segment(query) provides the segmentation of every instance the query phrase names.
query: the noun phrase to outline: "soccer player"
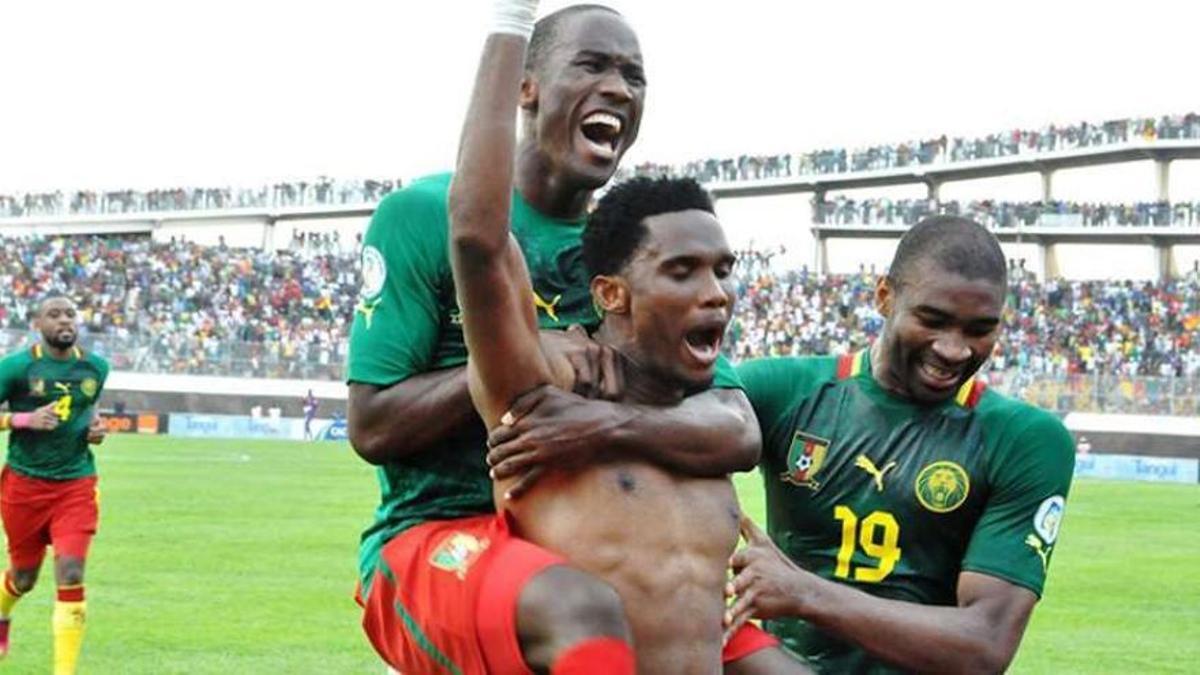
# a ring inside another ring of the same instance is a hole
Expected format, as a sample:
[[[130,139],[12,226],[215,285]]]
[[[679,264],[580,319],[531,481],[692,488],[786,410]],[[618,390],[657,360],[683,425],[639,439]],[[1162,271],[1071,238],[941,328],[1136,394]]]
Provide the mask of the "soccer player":
[[[447,190],[451,177],[443,175],[415,182],[381,202],[364,239],[362,296],[351,328],[349,433],[358,454],[381,467],[382,500],[359,551],[365,628],[376,649],[394,664],[399,658],[426,659],[410,670],[458,669],[464,672],[556,671],[609,672],[606,659],[619,660],[628,629],[622,605],[610,586],[560,563],[561,558],[499,530],[486,463],[486,432],[472,405],[467,386],[462,323],[448,257]],[[520,102],[524,134],[516,152],[512,223],[530,268],[543,344],[571,358],[581,391],[613,395],[615,374],[612,352],[560,330],[573,323],[592,328],[598,323],[579,246],[585,213],[593,191],[605,184],[637,134],[646,83],[637,39],[623,18],[605,7],[574,6],[542,18],[531,37]],[[557,439],[542,439],[542,449],[583,462],[604,452],[631,450],[682,473],[716,478],[754,463],[759,441],[751,410],[726,363],[720,363],[714,388],[661,408],[588,399],[548,386],[530,393],[528,418],[552,413],[571,433]]]
[[[761,468],[766,490],[768,538],[749,521],[742,523],[749,545],[734,556],[732,626],[751,616],[767,619],[767,628],[821,672],[1000,672],[1011,662],[1044,583],[1065,507],[1074,465],[1072,438],[1054,415],[994,392],[974,377],[997,341],[1006,295],[1006,261],[994,236],[977,223],[960,217],[938,216],[920,222],[902,237],[887,275],[878,281],[874,302],[886,321],[881,335],[869,349],[845,356],[768,359],[749,362],[738,367],[765,436]]]
[[[304,415],[304,440],[313,440],[311,425],[316,415],[318,408],[318,401],[310,388],[307,394],[302,400],[302,407]]]
[[[8,544],[9,566],[0,585],[0,655],[7,653],[11,612],[17,601],[34,587],[48,545],[53,547],[57,600],[53,610],[54,674],[74,674],[81,647],[85,624],[84,569],[88,549],[98,521],[95,462],[89,445],[103,442],[105,425],[94,409],[108,375],[109,365],[100,357],[77,348],[77,314],[74,302],[62,295],[51,295],[39,303],[33,325],[41,334],[41,342],[0,359],[0,401],[8,401],[9,411],[0,416],[0,429],[10,430],[7,462],[0,477],[0,511]]]

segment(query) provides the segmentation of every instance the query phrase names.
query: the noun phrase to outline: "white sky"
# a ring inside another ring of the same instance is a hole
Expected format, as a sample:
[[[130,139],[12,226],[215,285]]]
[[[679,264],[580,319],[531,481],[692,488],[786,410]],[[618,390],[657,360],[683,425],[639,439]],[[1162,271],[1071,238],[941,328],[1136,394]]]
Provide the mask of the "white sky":
[[[481,40],[480,29],[489,0],[289,2],[210,0],[66,2],[16,0],[0,3],[0,191],[45,187],[203,184],[319,174],[405,176],[449,166]],[[651,84],[641,139],[627,160],[677,160],[723,153],[768,152],[893,141],[941,134],[980,134],[1004,128],[1200,109],[1200,93],[1195,84],[1195,28],[1200,19],[1200,2],[1152,3],[1108,9],[1065,2],[860,2],[629,0],[608,2],[623,11],[640,35]],[[543,0],[542,14],[571,3]]]
[[[136,188],[237,184],[324,174],[343,177],[410,177],[450,167],[489,0],[277,2],[247,0],[87,1],[9,0],[0,9],[0,193],[49,188]],[[650,85],[641,138],[625,161],[670,161],[746,152],[769,153],[898,141],[946,134],[972,136],[1011,128],[1200,110],[1194,51],[1200,3],[1190,1],[1103,5],[1046,1],[797,2],[793,0],[612,0],[640,34]],[[1128,166],[1055,181],[1062,198],[1114,200],[1151,199],[1155,185],[1148,167]],[[1038,198],[1040,183],[1029,177],[944,187],[943,197]],[[1172,196],[1200,198],[1200,167],[1179,165],[1173,169]],[[570,3],[542,0],[542,14]]]

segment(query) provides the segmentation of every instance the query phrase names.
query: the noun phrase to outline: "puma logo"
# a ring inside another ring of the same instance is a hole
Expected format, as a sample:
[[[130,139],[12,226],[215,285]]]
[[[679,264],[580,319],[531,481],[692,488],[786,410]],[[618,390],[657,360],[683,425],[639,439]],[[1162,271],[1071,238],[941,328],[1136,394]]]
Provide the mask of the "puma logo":
[[[55,382],[54,387],[65,394],[70,394],[70,387],[69,383]]]
[[[881,469],[877,468],[869,458],[864,455],[859,455],[855,461],[855,466],[862,469],[872,476],[878,492],[883,492],[883,479],[885,474],[896,467],[897,462],[893,461],[889,462]]]
[[[383,298],[381,296],[369,302],[365,300],[360,300],[354,310],[357,313],[361,313],[364,317],[367,329],[371,329],[373,315],[377,307]]]
[[[556,311],[556,306],[562,298],[561,294],[555,295],[552,300],[548,301],[545,300],[534,290],[533,295],[535,307],[543,310],[550,319],[554,321],[559,321]]]

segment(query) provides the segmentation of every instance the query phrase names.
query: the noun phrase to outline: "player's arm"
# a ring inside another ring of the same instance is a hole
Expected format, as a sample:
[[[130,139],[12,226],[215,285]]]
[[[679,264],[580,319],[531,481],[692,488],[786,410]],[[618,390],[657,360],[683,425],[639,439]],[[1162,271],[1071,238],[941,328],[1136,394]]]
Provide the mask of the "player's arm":
[[[758,528],[745,519],[742,531],[749,545],[735,553],[732,564],[736,575],[728,590],[737,597],[727,616],[732,628],[751,618],[772,619],[788,617],[801,619],[903,669],[919,672],[1003,672],[1012,659],[1038,597],[1030,590],[998,578],[970,572],[959,575],[957,607],[932,606],[877,597],[846,585],[829,581],[797,566]]]
[[[463,319],[464,334],[469,355],[468,375],[472,398],[487,427],[495,426],[517,397],[539,385],[551,382],[551,370],[539,341],[531,284],[523,256],[509,226],[516,142],[514,133],[527,39],[515,34],[493,33],[486,40],[461,137],[455,173],[448,195],[450,230],[450,258]]]
[[[373,464],[383,464],[424,451],[444,439],[454,430],[472,422],[477,417],[467,388],[466,367],[455,367],[415,375],[389,386],[352,382],[349,387],[347,423],[350,442],[360,457]]]
[[[761,445],[759,430],[745,393],[735,388],[712,389],[689,397],[674,406],[664,407],[586,399],[556,387],[546,386],[529,391],[512,405],[513,423],[496,427],[489,436],[489,463],[497,480],[523,477],[510,490],[510,497],[517,497],[530,486],[546,465],[580,465],[620,458],[638,457],[685,475],[712,477],[751,469],[757,462]]]

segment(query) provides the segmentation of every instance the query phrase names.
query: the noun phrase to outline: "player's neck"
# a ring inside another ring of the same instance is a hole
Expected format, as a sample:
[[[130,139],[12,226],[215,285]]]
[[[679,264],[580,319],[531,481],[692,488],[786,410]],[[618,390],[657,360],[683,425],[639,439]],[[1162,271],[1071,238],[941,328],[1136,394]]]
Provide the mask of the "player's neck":
[[[64,348],[58,348],[53,346],[44,340],[41,344],[45,354],[52,359],[61,361],[70,359],[73,355],[75,347],[74,345]]]
[[[593,191],[569,185],[561,174],[548,165],[544,157],[533,147],[523,144],[518,148],[518,156],[514,174],[515,187],[525,201],[541,213],[552,218],[567,220],[575,220],[584,217]]]
[[[622,399],[629,402],[652,405],[672,405],[682,400],[686,393],[683,386],[675,383],[653,370],[640,365],[637,350],[631,339],[617,331],[607,322],[603,322],[593,337],[597,342],[614,347],[621,359],[621,366],[624,377],[624,393]]]

